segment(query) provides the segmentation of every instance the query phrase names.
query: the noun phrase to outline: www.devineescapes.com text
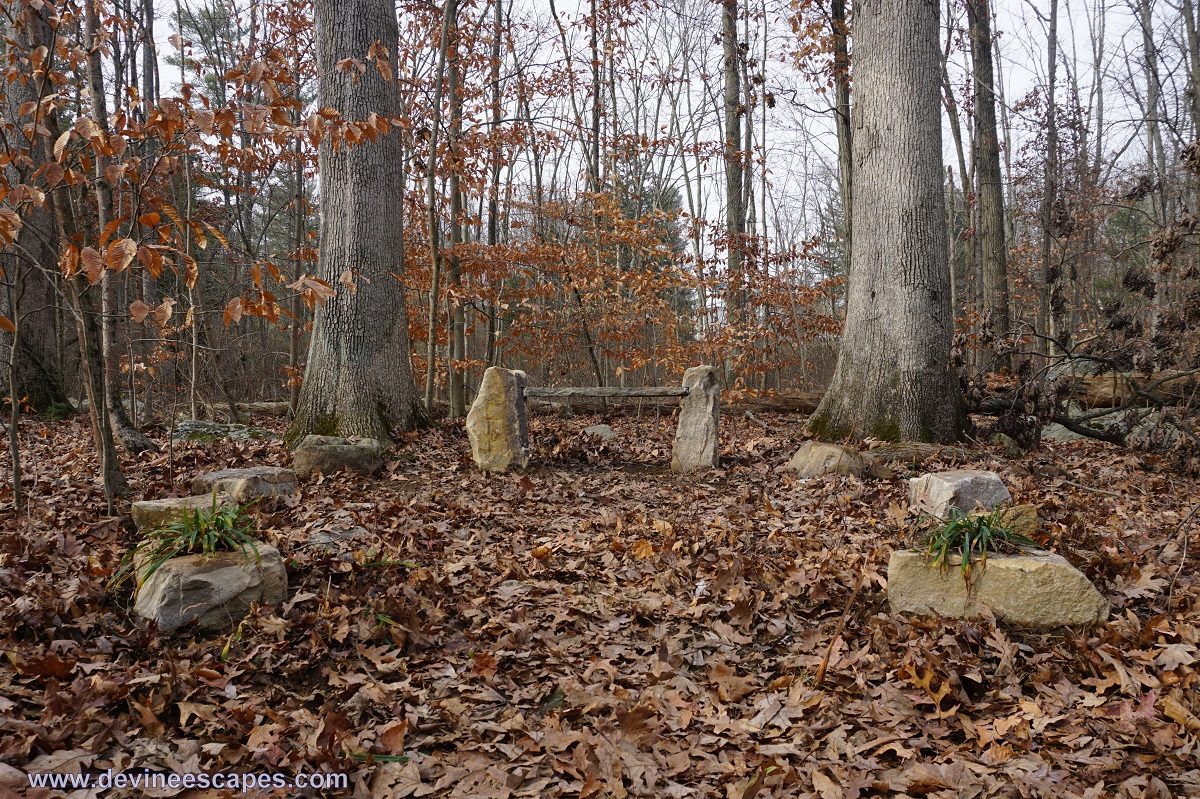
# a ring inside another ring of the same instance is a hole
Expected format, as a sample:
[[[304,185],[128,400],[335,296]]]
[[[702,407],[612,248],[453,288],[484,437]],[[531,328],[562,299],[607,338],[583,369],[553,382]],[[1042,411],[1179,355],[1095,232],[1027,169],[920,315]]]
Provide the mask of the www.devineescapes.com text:
[[[288,789],[312,789],[337,790],[349,788],[348,774],[342,773],[300,773],[293,775],[278,773],[222,772],[214,773],[140,772],[126,772],[109,769],[98,773],[62,773],[56,772],[32,773],[27,775],[30,787],[61,790],[158,789],[202,789],[237,790],[246,793],[259,790]]]

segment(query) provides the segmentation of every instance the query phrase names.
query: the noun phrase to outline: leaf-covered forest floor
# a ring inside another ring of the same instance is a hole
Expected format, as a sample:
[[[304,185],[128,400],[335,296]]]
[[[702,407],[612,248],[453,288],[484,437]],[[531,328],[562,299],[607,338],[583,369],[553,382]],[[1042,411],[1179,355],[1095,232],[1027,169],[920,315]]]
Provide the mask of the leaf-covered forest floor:
[[[631,411],[604,417],[622,436],[601,446],[581,433],[600,416],[533,417],[534,462],[528,472],[488,477],[474,470],[462,427],[445,423],[401,445],[377,480],[338,475],[305,485],[295,506],[259,512],[261,535],[284,552],[290,580],[288,603],[246,619],[234,634],[155,634],[134,623],[128,591],[107,592],[105,581],[134,538],[128,516],[106,516],[86,421],[26,421],[22,430],[30,513],[3,515],[0,539],[0,785],[22,795],[28,771],[146,767],[184,772],[331,770],[353,774],[346,796],[599,797],[1131,796],[1200,796],[1200,557],[1200,532],[1181,527],[1200,486],[1152,458],[1093,443],[1051,444],[1013,461],[992,447],[973,446],[967,461],[931,460],[921,471],[967,464],[999,471],[1017,500],[1039,505],[1042,539],[1089,575],[1114,606],[1108,624],[1090,631],[1034,633],[991,623],[892,617],[885,602],[886,563],[910,524],[904,480],[795,479],[781,468],[802,440],[803,416],[759,414],[766,429],[734,413],[723,419],[723,470],[684,478],[669,473],[671,415]],[[194,474],[217,468],[289,462],[279,441],[179,444],[169,453],[163,453],[124,462],[136,499],[184,494]]]

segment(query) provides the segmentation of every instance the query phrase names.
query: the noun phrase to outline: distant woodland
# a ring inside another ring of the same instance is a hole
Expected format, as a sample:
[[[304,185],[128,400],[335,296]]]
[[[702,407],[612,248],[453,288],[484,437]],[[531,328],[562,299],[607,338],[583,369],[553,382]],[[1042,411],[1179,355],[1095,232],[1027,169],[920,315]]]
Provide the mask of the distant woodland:
[[[487,365],[524,369],[534,385],[668,385],[693,363],[719,364],[727,390],[760,397],[826,391],[811,427],[828,437],[949,439],[963,434],[965,413],[985,413],[1004,431],[1026,440],[1051,419],[1072,417],[1085,434],[1124,442],[1127,431],[1092,423],[1055,380],[1063,375],[1118,376],[1124,396],[1150,408],[1175,407],[1171,448],[1196,442],[1192,395],[1200,359],[1196,207],[1200,206],[1200,40],[1195,0],[994,2],[957,0],[914,16],[897,3],[856,9],[842,0],[657,0],[373,2],[196,0],[5,1],[0,14],[4,53],[0,167],[1,346],[10,429],[24,412],[55,416],[88,407],[111,487],[119,485],[116,449],[149,449],[143,426],[222,412],[237,420],[239,401],[288,401],[293,431],[389,436],[437,416],[463,417]]]

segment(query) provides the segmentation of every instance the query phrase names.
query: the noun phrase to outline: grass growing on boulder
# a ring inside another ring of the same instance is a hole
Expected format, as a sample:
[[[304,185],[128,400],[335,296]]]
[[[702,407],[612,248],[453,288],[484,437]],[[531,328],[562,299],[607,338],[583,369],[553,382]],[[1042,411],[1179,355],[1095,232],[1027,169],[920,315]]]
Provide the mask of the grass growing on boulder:
[[[214,491],[211,508],[188,508],[176,521],[146,533],[141,543],[124,557],[120,566],[109,582],[110,588],[118,586],[137,574],[137,586],[141,585],[160,567],[172,558],[193,554],[211,555],[220,552],[252,551],[259,557],[255,536],[255,520],[245,512],[250,504],[233,506],[219,504],[217,495]]]
[[[997,510],[981,514],[967,514],[957,508],[951,508],[947,518],[939,521],[926,535],[926,553],[934,566],[945,570],[950,566],[950,556],[958,555],[964,579],[969,585],[976,564],[985,564],[988,557],[992,552],[1015,553],[1025,548],[1038,546],[1033,540],[1015,531],[1005,520],[1003,510]]]

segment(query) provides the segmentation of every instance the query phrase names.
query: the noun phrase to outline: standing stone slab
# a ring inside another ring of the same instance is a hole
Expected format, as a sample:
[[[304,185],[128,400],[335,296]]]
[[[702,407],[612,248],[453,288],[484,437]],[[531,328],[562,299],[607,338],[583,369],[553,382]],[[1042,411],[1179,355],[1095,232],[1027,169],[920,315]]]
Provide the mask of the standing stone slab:
[[[297,474],[291,469],[266,466],[226,469],[200,475],[193,479],[192,494],[211,494],[214,490],[228,495],[238,502],[243,503],[260,498],[270,498],[289,495],[297,489]]]
[[[307,435],[293,453],[293,468],[299,479],[308,479],[319,472],[327,475],[345,469],[368,475],[373,474],[382,467],[382,443],[375,439],[350,440],[342,437]]]
[[[505,472],[509,467],[524,468],[529,462],[529,448],[526,406],[524,394],[526,379],[525,372],[490,366],[485,372],[476,397],[467,415],[466,427],[472,450],[472,458],[481,470],[489,472]]]
[[[931,565],[923,552],[897,551],[892,554],[888,568],[888,598],[892,611],[957,618],[979,618],[989,610],[998,619],[1014,625],[1036,628],[1091,625],[1106,620],[1110,605],[1087,578],[1058,554],[1044,552],[1016,555],[992,555],[981,565],[976,565],[969,591],[958,564],[943,569]]]
[[[133,610],[140,616],[157,623],[159,629],[170,632],[194,621],[201,629],[229,628],[246,614],[252,603],[273,604],[283,601],[287,593],[287,575],[279,551],[269,544],[257,543],[257,555],[253,550],[178,557],[165,562],[138,586]]]
[[[211,493],[204,495],[133,502],[131,506],[131,516],[138,531],[153,531],[166,526],[183,517],[186,512],[193,510],[210,510],[213,506],[213,497]],[[231,497],[223,493],[218,493],[216,503],[219,508],[235,505]]]
[[[682,400],[672,457],[671,470],[677,473],[686,473],[717,468],[719,464],[719,439],[720,387],[716,369],[710,366],[696,366],[688,369],[684,374],[683,387],[690,391]]]
[[[909,494],[910,506],[919,512],[939,518],[946,518],[952,508],[957,508],[966,514],[979,509],[990,510],[1011,499],[1011,495],[998,475],[993,472],[980,470],[952,470],[927,474],[909,480]]]

